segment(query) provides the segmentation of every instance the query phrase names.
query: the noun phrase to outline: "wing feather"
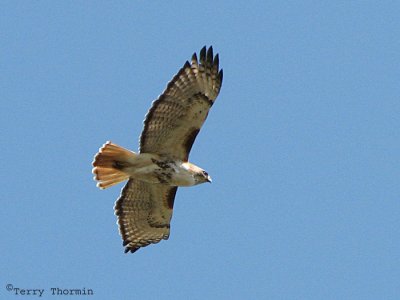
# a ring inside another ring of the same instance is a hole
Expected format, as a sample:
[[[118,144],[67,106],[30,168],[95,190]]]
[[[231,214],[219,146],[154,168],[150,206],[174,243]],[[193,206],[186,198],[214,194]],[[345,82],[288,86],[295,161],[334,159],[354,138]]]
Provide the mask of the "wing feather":
[[[153,243],[157,243],[163,239],[168,239],[170,232],[170,222],[173,210],[173,205],[177,187],[172,187],[160,184],[152,184],[133,179],[130,179],[122,190],[121,195],[115,205],[115,214],[117,215],[119,228],[123,241],[123,246],[125,246],[125,252],[135,252],[141,247],[147,246]]]
[[[208,50],[204,46],[200,52],[200,59],[198,60],[195,52],[192,57],[191,64],[187,61],[184,65],[168,84],[166,89],[153,104],[146,116],[144,123],[144,128],[140,138],[140,153],[155,153],[186,161],[188,160],[189,153],[196,137],[207,117],[209,111],[219,93],[222,82],[222,70],[219,70],[219,60],[218,53],[214,58],[212,46]]]

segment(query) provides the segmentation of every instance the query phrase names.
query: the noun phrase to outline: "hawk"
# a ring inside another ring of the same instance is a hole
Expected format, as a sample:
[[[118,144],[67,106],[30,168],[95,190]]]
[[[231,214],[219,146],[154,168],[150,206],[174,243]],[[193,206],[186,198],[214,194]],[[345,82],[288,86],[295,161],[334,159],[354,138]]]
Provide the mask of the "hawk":
[[[145,117],[143,130],[140,137],[140,145],[138,153],[127,150],[111,142],[106,142],[94,157],[92,172],[99,188],[104,189],[123,181],[128,180],[115,204],[115,213],[118,219],[119,230],[126,252],[134,252],[141,248],[169,238],[170,230],[170,223],[177,188],[181,186],[191,186],[207,182],[211,182],[211,178],[206,171],[188,161],[190,150],[207,116],[219,93],[223,77],[223,71],[219,67],[219,57],[217,53],[214,57],[212,47],[203,47],[200,52],[199,61],[195,52],[189,62],[188,60],[168,84],[164,92],[154,101]]]

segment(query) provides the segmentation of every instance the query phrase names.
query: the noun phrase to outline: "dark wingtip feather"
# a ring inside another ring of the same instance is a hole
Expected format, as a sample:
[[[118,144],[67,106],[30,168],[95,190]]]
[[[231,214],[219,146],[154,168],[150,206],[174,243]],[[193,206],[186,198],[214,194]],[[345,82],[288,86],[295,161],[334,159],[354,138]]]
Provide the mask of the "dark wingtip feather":
[[[213,58],[214,60],[213,54],[213,50],[212,46],[210,46],[207,52],[206,60],[209,65],[212,65],[213,63]]]
[[[195,52],[192,56],[191,61],[192,59],[192,63],[197,63],[198,62],[197,55]]]
[[[129,242],[130,243],[128,240],[124,240],[123,243],[124,248],[125,246],[124,252],[126,253],[130,252],[133,253],[137,251],[140,247],[135,247],[129,246]]]
[[[203,64],[205,63],[206,59],[206,46],[205,46],[201,49],[200,54],[200,63]]]
[[[222,84],[223,76],[223,69],[221,69],[218,74],[219,78]]]
[[[214,64],[217,64],[218,66],[219,62],[219,56],[218,52],[215,56],[214,60]]]
[[[133,253],[137,251],[140,247],[126,247],[124,251],[126,253],[130,252]]]
[[[216,54],[215,58],[214,59],[213,68],[214,66],[215,71],[218,71],[219,67],[219,54]]]

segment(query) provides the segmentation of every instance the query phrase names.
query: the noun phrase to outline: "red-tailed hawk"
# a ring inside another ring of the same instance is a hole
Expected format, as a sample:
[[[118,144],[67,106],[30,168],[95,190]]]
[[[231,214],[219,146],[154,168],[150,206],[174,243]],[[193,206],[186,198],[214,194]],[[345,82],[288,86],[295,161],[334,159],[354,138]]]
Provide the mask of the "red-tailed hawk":
[[[128,181],[115,205],[115,213],[118,218],[119,231],[122,237],[126,252],[133,252],[152,243],[157,243],[162,239],[168,239],[170,232],[170,225],[175,195],[179,186],[190,186],[212,181],[210,176],[204,170],[188,161],[188,156],[197,135],[207,117],[209,110],[220,92],[223,76],[223,71],[219,69],[219,59],[218,54],[214,57],[212,47],[203,47],[200,52],[200,60],[194,52],[190,64],[188,60],[168,84],[166,89],[153,103],[144,120],[144,128],[141,135],[139,153],[135,153],[110,142],[105,143],[94,158],[93,167],[94,178],[98,181],[97,186],[102,189],[107,188],[128,179]]]

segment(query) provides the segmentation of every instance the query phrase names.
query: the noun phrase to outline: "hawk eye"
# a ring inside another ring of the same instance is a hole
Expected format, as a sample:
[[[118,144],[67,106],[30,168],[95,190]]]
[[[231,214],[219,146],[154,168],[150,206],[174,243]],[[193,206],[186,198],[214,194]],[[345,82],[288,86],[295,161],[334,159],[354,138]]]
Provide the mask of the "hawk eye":
[[[202,173],[206,178],[208,175],[209,174],[205,171],[203,171]]]

